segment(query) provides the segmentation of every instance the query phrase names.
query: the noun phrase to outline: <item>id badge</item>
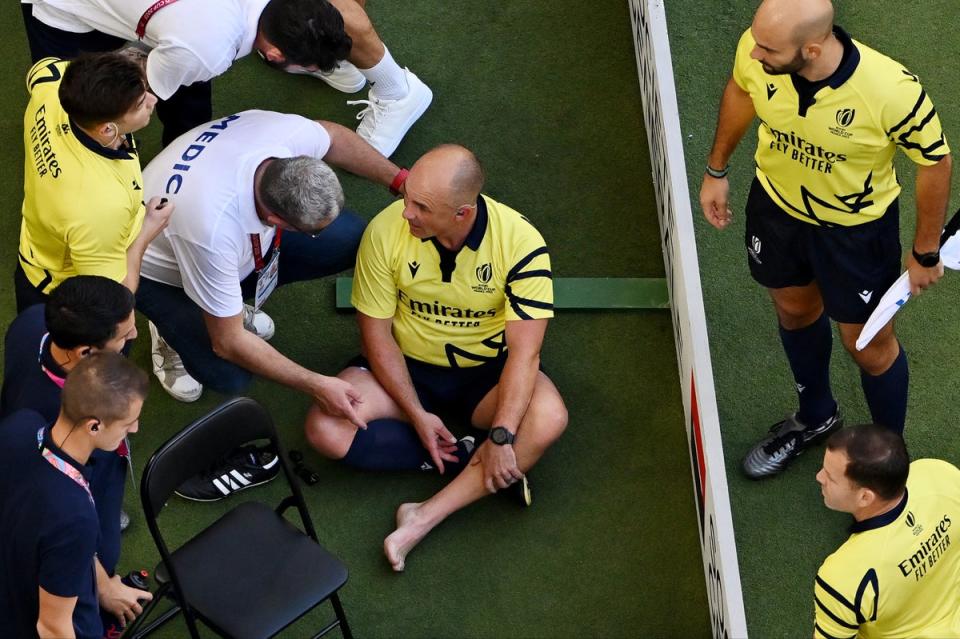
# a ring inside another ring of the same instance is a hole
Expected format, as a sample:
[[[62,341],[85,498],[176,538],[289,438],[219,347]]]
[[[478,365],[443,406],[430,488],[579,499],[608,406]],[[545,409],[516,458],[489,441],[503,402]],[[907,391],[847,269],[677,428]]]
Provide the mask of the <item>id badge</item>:
[[[272,253],[271,259],[263,269],[258,273],[255,297],[255,310],[259,310],[276,287],[278,281],[279,261],[279,246]]]

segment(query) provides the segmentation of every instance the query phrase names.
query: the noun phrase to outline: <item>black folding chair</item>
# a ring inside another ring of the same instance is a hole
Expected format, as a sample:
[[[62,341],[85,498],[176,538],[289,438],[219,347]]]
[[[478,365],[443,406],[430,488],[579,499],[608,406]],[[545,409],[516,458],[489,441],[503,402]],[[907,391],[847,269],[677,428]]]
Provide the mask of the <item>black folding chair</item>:
[[[337,591],[345,584],[348,574],[346,567],[320,545],[301,492],[282,451],[271,417],[262,406],[248,398],[232,399],[185,428],[158,449],[146,465],[141,482],[141,499],[147,523],[162,559],[155,572],[159,588],[151,605],[124,636],[143,637],[182,611],[190,636],[198,639],[197,619],[222,636],[237,639],[260,639],[272,637],[328,598],[337,617],[313,637],[319,637],[339,626],[344,637],[352,637]],[[269,439],[291,492],[275,509],[256,501],[243,502],[172,552],[167,547],[157,521],[164,506],[179,485],[244,443],[260,439]],[[175,604],[147,626],[139,627],[158,601],[171,598]],[[297,508],[305,533],[282,516],[289,507]]]

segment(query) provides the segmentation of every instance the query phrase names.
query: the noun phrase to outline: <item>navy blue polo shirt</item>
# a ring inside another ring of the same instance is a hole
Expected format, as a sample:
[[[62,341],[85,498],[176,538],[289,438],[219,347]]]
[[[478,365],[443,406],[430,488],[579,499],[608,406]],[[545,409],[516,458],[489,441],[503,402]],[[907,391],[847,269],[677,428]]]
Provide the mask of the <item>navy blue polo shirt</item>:
[[[78,598],[72,618],[78,639],[101,639],[103,631],[97,598],[94,560],[99,534],[99,523],[95,509],[83,488],[41,456],[37,440],[38,429],[45,428],[45,445],[59,457],[89,477],[89,469],[71,459],[50,441],[48,422],[36,411],[22,410],[0,421],[0,567],[0,625],[6,637],[35,637],[39,610],[38,586],[54,596]]]
[[[45,322],[45,305],[37,304],[26,309],[15,318],[8,328],[5,338],[3,386],[0,395],[0,419],[19,409],[27,408],[37,411],[51,423],[56,420],[60,407],[61,388],[51,380],[41,368],[38,359],[39,349],[42,337],[47,333]],[[48,339],[48,347],[44,356],[44,365],[56,375],[62,378],[65,374],[50,356]]]
[[[48,424],[52,424],[59,414],[62,389],[41,369],[40,362],[56,376],[63,378],[66,374],[54,360],[50,352],[50,339],[46,340],[44,352],[40,352],[41,339],[47,333],[43,303],[26,308],[11,322],[5,337],[3,384],[0,394],[0,418],[4,418],[17,410],[28,409],[36,411],[42,415]],[[113,575],[120,556],[120,513],[123,503],[127,469],[127,462],[114,452],[95,450],[88,461],[91,475],[91,486],[101,524],[100,544],[98,550],[99,560],[109,575]]]

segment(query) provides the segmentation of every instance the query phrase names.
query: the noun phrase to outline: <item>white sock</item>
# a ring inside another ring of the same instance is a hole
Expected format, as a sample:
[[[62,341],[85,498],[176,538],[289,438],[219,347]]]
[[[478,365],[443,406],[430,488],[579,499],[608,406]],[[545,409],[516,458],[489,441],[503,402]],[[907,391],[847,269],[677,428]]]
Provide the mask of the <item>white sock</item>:
[[[366,77],[371,86],[370,93],[380,99],[391,100],[401,99],[407,95],[409,90],[404,71],[393,58],[388,49],[384,45],[384,54],[381,60],[373,67],[369,69],[360,69],[361,73]]]

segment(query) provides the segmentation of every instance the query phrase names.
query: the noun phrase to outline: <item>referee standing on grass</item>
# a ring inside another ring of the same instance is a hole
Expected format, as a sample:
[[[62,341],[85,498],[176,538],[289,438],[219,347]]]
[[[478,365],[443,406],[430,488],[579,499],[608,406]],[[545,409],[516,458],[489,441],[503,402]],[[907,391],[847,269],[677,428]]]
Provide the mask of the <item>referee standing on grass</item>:
[[[714,143],[709,155],[700,197],[706,219],[719,230],[730,224],[728,160],[754,118],[760,119],[755,176],[747,201],[745,242],[752,277],[769,291],[777,313],[781,340],[793,373],[799,400],[799,411],[772,426],[768,435],[751,449],[742,463],[747,476],[756,479],[779,473],[805,448],[842,426],[842,416],[830,389],[829,364],[832,345],[831,319],[837,322],[843,343],[861,369],[861,381],[873,421],[900,433],[904,430],[909,374],[905,353],[889,323],[862,352],[854,348],[859,331],[901,269],[898,196],[900,188],[892,161],[897,146],[917,165],[916,232],[906,262],[914,295],[935,283],[944,273],[938,249],[949,193],[951,159],[937,113],[917,77],[896,62],[852,38],[833,23],[834,11],[830,0],[765,0],[738,44],[733,74],[723,93]]]

